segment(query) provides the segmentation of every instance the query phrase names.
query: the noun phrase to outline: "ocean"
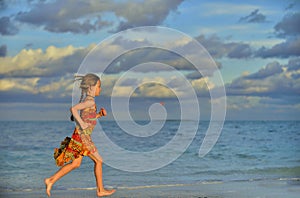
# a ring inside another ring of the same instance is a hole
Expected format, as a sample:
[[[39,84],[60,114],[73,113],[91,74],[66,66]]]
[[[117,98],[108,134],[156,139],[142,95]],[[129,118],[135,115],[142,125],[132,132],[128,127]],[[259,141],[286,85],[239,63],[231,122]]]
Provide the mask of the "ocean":
[[[104,163],[103,168],[103,177],[105,186],[116,188],[136,188],[145,186],[191,184],[208,182],[259,181],[285,180],[292,183],[300,178],[300,121],[226,121],[219,139],[211,151],[204,157],[199,157],[198,152],[208,126],[209,122],[200,120],[198,130],[192,142],[186,149],[184,153],[171,163],[159,169],[145,172],[129,172],[111,167]],[[1,131],[0,146],[1,150],[0,159],[0,192],[6,192],[35,191],[44,190],[43,179],[50,176],[58,170],[53,159],[53,151],[66,136],[71,136],[74,128],[74,123],[66,121],[0,121]],[[100,121],[100,125],[110,139],[124,149],[136,152],[147,152],[158,148],[169,142],[175,134],[180,121],[166,121],[163,127],[159,133],[148,137],[135,137],[121,130],[115,121]],[[93,170],[94,164],[89,158],[85,157],[80,167],[64,177],[54,185],[53,190],[80,189],[90,189],[96,186]],[[140,121],[139,124],[146,125],[147,121]]]

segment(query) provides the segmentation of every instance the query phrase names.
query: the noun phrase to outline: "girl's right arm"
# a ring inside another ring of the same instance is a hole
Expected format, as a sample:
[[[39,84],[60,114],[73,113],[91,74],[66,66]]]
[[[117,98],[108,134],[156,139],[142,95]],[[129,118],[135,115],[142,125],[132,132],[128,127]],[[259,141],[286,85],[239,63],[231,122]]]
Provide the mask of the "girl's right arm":
[[[78,123],[80,125],[81,129],[85,129],[89,127],[89,124],[84,122],[81,118],[78,112],[80,110],[82,110],[86,108],[92,107],[95,103],[95,102],[91,100],[87,100],[85,101],[77,104],[72,107],[71,108],[70,110],[74,117]]]

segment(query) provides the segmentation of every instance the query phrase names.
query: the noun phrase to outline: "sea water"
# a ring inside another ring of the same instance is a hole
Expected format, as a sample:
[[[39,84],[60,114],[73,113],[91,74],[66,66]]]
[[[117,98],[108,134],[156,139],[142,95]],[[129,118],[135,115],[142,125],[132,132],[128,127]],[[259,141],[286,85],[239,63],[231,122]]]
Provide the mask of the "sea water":
[[[146,172],[128,172],[111,167],[103,163],[103,177],[105,185],[117,188],[128,187],[185,184],[190,184],[202,182],[220,182],[259,180],[293,180],[293,178],[300,178],[300,121],[226,121],[219,139],[211,151],[205,156],[200,159],[198,152],[209,124],[209,121],[200,121],[198,130],[192,142],[181,156],[171,163],[159,169]],[[67,135],[71,137],[75,123],[60,121],[28,121],[24,122],[18,121],[0,121],[1,128],[0,149],[0,191],[31,191],[44,189],[43,179],[50,176],[58,170],[53,159],[53,151]],[[158,148],[168,143],[176,133],[180,123],[189,121],[166,121],[163,127],[158,133],[148,137],[136,137],[124,132],[115,121],[102,121],[99,123],[107,135],[114,143],[127,150],[138,152],[147,152]],[[61,179],[53,188],[57,190],[82,188],[86,189],[95,187],[94,164],[89,158],[85,156],[80,167]],[[141,121],[137,124],[146,125],[148,121]]]

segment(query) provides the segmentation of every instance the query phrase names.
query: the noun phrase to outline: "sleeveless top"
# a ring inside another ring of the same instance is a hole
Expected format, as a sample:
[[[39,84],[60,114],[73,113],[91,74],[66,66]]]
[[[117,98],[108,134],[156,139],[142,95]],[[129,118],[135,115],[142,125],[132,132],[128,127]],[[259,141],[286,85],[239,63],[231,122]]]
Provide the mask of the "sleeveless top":
[[[94,128],[97,123],[97,109],[96,105],[92,105],[94,106],[81,110],[80,115],[81,119],[85,122],[91,125],[87,128],[83,130],[81,128],[77,123],[76,127],[79,131],[80,134],[91,135]]]

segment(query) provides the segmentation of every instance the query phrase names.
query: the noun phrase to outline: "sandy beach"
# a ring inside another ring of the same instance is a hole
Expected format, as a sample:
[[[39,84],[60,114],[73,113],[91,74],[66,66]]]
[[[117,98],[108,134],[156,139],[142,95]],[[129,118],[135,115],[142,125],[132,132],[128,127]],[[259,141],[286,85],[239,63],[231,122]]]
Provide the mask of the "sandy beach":
[[[134,198],[141,197],[162,198],[166,197],[173,198],[179,197],[202,198],[261,198],[265,198],[269,197],[276,198],[280,198],[284,197],[289,198],[298,198],[300,193],[300,181],[299,177],[294,179],[261,180],[257,181],[237,181],[224,183],[222,182],[205,182],[194,184],[175,184],[167,185],[127,187],[117,187],[116,193],[109,197],[114,198]],[[73,198],[96,197],[95,192],[95,188],[88,189],[78,189],[56,190],[52,190],[52,198]],[[15,198],[40,198],[47,197],[42,189],[41,191],[4,192],[0,192],[0,197]]]

